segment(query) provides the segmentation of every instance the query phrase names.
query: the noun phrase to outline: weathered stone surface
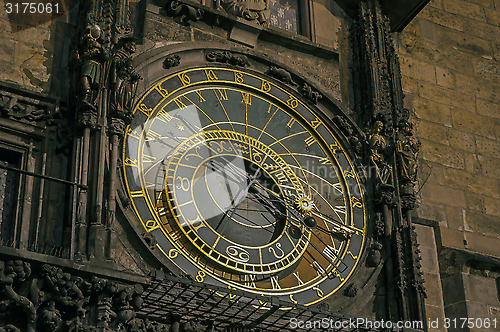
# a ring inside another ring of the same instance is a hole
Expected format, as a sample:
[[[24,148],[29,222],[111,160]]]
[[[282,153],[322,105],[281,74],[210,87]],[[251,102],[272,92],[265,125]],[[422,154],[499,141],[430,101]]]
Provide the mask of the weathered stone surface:
[[[426,184],[423,188],[423,193],[424,201],[430,201],[443,204],[455,206],[465,206],[466,203],[464,191],[445,186],[430,184]]]
[[[431,122],[420,120],[418,124],[416,132],[419,137],[424,137],[429,140],[440,143],[441,144],[448,145],[448,130],[445,126]]]
[[[476,275],[464,275],[463,281],[464,283],[464,289],[468,300],[478,302],[483,304],[492,305],[496,305],[500,304],[496,293],[489,290],[496,289],[496,283],[494,278],[490,278]],[[475,315],[470,317],[476,317]]]
[[[442,164],[442,165],[459,169],[465,169],[465,163],[463,153],[451,147],[430,141],[426,140],[422,140],[423,144],[422,143],[421,150],[422,158],[426,160]]]
[[[433,64],[428,63],[420,61],[410,57],[400,57],[400,62],[401,70],[405,72],[405,74],[417,80],[430,82],[435,84],[436,80],[435,68]]]
[[[438,102],[458,108],[466,110],[474,110],[475,106],[474,99],[469,96],[462,93],[456,92],[452,90],[442,88],[432,84],[421,82],[419,86],[419,92],[422,97]]]
[[[437,27],[436,30],[436,37],[439,44],[446,48],[458,48],[466,52],[468,52],[482,56],[485,55],[492,55],[490,43],[483,39],[475,37],[477,36],[462,33],[458,31],[444,27]]]
[[[479,154],[493,156],[499,156],[500,154],[500,144],[498,140],[495,140],[477,136],[476,138],[477,150]]]
[[[467,193],[465,196],[466,200],[466,207],[471,210],[474,210],[480,212],[484,212],[484,199],[482,195],[479,195],[471,193]]]
[[[483,175],[493,178],[495,178],[500,179],[500,159],[498,158],[494,158],[492,157],[479,155],[478,160],[481,166],[481,168]]]
[[[458,149],[467,151],[472,152],[476,151],[475,137],[474,135],[457,130],[453,129],[448,129],[447,135],[448,139],[449,145]]]
[[[486,214],[488,214],[494,216],[500,217],[500,200],[488,197],[484,197],[484,205]]]
[[[468,17],[473,19],[485,21],[485,17],[483,9],[481,5],[468,2],[469,1],[455,0],[444,0],[444,6],[445,10],[451,13],[459,15]]]
[[[498,246],[500,239],[498,236],[489,236],[472,232],[465,232],[464,237],[467,242],[467,249],[475,252],[483,254],[490,255],[494,257],[500,258],[500,246]]]
[[[492,117],[500,119],[500,111],[498,108],[498,104],[496,104],[492,102],[481,99],[476,99],[476,108],[478,113],[485,116]]]
[[[498,198],[500,195],[500,188],[498,180],[493,179],[489,178],[479,175],[475,175],[465,171],[450,168],[446,168],[444,171],[444,175],[445,183],[455,188],[464,190],[479,194],[485,195]]]
[[[472,231],[484,234],[493,236],[500,233],[500,218],[470,211],[466,212],[466,219],[467,223]]]
[[[470,133],[476,134],[490,138],[495,138],[498,133],[496,131],[495,124],[497,120],[490,118],[478,115],[474,113],[474,108],[468,108],[466,112],[455,108],[452,112],[452,119],[453,127],[460,130]]]
[[[446,126],[451,127],[451,107],[431,100],[423,99],[419,97],[414,96],[412,99],[412,105],[418,118],[421,119],[438,123]]]

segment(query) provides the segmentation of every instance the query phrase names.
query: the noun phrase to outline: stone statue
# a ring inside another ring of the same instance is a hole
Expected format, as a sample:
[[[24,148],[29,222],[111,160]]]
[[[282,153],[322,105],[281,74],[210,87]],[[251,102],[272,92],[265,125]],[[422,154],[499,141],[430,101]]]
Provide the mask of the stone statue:
[[[369,145],[371,154],[371,159],[375,165],[379,166],[379,167],[385,164],[383,160],[383,154],[386,146],[386,142],[384,137],[382,136],[383,124],[381,121],[376,121],[373,126],[371,133],[368,140]]]
[[[256,21],[260,24],[264,24],[268,21],[270,14],[269,4],[268,0],[221,0],[220,3],[224,10],[228,13],[245,19],[251,21]]]
[[[417,156],[421,145],[420,141],[413,136],[413,125],[407,121],[402,121],[399,126],[396,136],[396,150],[398,158],[399,174],[402,187],[403,185],[411,185],[415,183],[417,178]]]
[[[101,81],[102,71],[102,64],[108,60],[108,55],[102,45],[102,41],[101,37],[102,31],[97,24],[86,29],[82,40],[80,49],[76,54],[76,60],[81,63],[81,71],[80,84],[83,95],[83,103],[92,108],[94,108],[94,101]]]
[[[142,79],[141,75],[135,72],[133,61],[134,60],[133,55],[136,51],[136,39],[133,37],[122,37],[118,42],[113,53],[112,61],[112,82],[113,86],[111,90],[111,94],[110,99],[112,116],[122,118],[127,118],[131,116],[133,100],[135,96],[137,82]]]

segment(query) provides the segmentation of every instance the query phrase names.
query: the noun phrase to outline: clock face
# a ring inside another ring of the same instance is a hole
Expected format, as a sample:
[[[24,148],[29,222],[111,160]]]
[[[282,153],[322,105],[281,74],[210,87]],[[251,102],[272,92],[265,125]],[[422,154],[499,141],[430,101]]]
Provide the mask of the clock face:
[[[364,202],[356,172],[332,128],[296,94],[258,74],[225,68],[209,67],[186,70],[166,78],[145,93],[135,108],[133,120],[126,132],[123,151],[124,171],[128,192],[134,208],[144,228],[156,238],[159,249],[178,267],[197,281],[234,288],[258,294],[281,297],[286,300],[306,305],[317,303],[337,291],[349,278],[357,265],[362,252],[366,231]]]

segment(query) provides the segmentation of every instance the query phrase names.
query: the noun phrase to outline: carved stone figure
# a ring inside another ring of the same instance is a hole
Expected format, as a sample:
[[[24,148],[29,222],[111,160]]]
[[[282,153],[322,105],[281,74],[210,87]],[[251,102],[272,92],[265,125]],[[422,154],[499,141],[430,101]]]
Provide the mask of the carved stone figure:
[[[420,147],[420,141],[413,136],[413,125],[407,121],[402,121],[399,126],[396,136],[396,150],[398,158],[400,180],[402,185],[412,184],[415,183],[417,175],[417,157]]]
[[[62,322],[61,313],[56,308],[54,301],[49,301],[45,308],[41,311],[40,316],[38,320],[38,331],[54,332],[58,332],[62,330]]]
[[[111,92],[110,100],[112,116],[120,118],[129,119],[132,111],[132,105],[136,92],[136,85],[138,81],[142,79],[142,76],[135,71],[133,61],[134,60],[133,55],[136,51],[136,39],[133,37],[124,37],[119,40],[113,53],[112,72],[112,82],[113,86]]]
[[[300,89],[301,94],[310,100],[313,104],[317,104],[318,102],[322,97],[321,93],[317,92],[319,91],[314,91],[308,84],[304,83],[303,84]]]
[[[102,31],[97,24],[86,29],[82,39],[80,50],[75,54],[76,58],[81,64],[81,71],[80,84],[83,97],[82,101],[87,106],[93,108],[96,92],[98,90],[102,74],[102,64],[108,59],[108,55],[102,45],[102,41],[101,37]]]
[[[289,72],[282,68],[274,67],[276,66],[271,66],[265,73],[265,74],[275,78],[287,84],[293,85],[297,85],[292,79],[291,75]]]
[[[265,24],[268,20],[270,15],[269,2],[268,0],[221,0],[220,3],[224,10],[228,13],[245,19],[251,21],[256,21],[260,24]]]
[[[246,56],[234,54],[228,51],[220,52],[222,51],[218,51],[216,52],[211,52],[206,55],[206,57],[207,61],[212,62],[228,63],[234,65],[240,66],[243,67],[250,66],[250,64]]]
[[[383,124],[381,121],[376,121],[373,126],[373,128],[369,137],[368,141],[371,154],[371,159],[375,165],[380,166],[384,165],[383,154],[386,146],[386,142],[384,137],[382,136]]]
[[[169,69],[171,68],[179,65],[181,59],[179,55],[175,54],[176,55],[170,55],[166,57],[163,63],[163,68],[165,69]]]

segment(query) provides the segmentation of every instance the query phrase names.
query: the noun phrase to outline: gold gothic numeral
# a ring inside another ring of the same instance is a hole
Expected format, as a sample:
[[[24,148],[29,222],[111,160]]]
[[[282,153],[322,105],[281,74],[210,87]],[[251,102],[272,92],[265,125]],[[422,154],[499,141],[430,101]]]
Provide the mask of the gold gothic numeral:
[[[351,196],[351,200],[352,206],[358,208],[362,209],[363,207],[362,203],[360,201],[357,197]]]
[[[311,289],[315,290],[318,296],[318,297],[322,298],[324,295],[323,291],[321,290],[319,286],[316,286]]]
[[[290,95],[289,98],[286,103],[288,106],[294,109],[298,106],[298,100],[294,97]]]
[[[291,128],[293,124],[294,124],[296,120],[293,118],[291,118],[287,124],[287,127],[290,128]]]
[[[294,272],[293,274],[296,278],[299,286],[304,284],[304,282],[300,279],[299,272]]]
[[[265,92],[269,92],[271,89],[271,84],[268,82],[264,80],[262,81],[261,90]]]
[[[159,93],[165,98],[168,94],[168,91],[161,86],[161,84],[159,84],[155,86],[155,90]]]
[[[208,80],[211,81],[218,80],[218,78],[213,70],[209,69],[211,70],[205,70],[205,73]]]
[[[183,85],[185,86],[190,84],[190,77],[185,73],[180,73],[182,74],[178,74],[178,77]]]
[[[127,130],[127,136],[130,137],[136,138],[138,141],[140,138],[140,134],[134,129],[133,131],[132,128],[128,127]]]
[[[244,75],[240,72],[235,71],[234,74],[236,84],[237,83],[243,83],[244,81],[243,76]]]
[[[152,111],[152,109],[147,107],[144,103],[143,103],[139,105],[138,110],[140,111],[148,117],[149,117]]]
[[[317,118],[311,122],[311,126],[315,129],[316,129],[321,125],[321,121]]]

